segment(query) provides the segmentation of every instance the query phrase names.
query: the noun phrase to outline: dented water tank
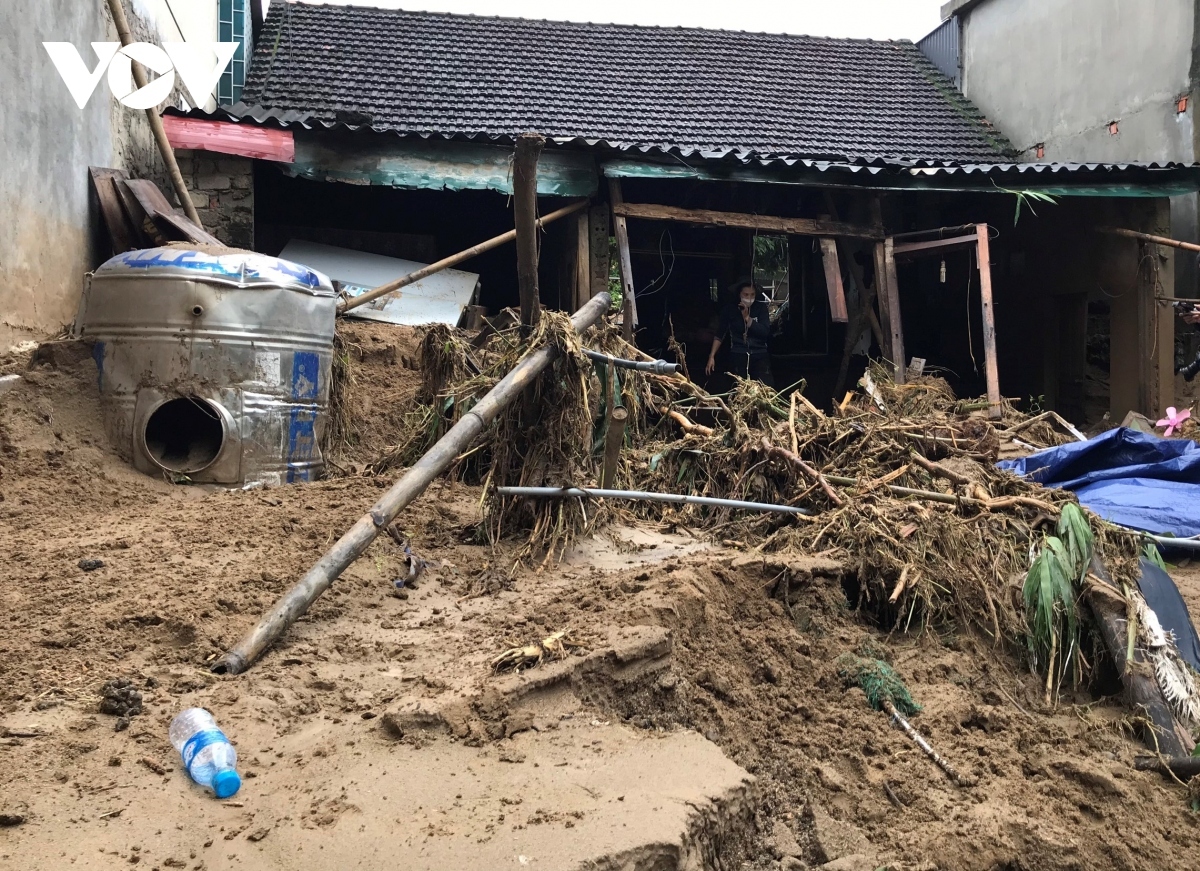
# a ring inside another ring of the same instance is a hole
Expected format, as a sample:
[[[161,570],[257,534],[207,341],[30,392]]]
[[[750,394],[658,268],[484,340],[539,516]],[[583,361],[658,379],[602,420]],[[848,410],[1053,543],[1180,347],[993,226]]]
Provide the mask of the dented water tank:
[[[310,480],[321,475],[324,463],[320,448],[328,416],[336,303],[336,294],[328,277],[298,264],[249,252],[217,249],[210,251],[171,247],[127,252],[110,259],[89,277],[76,322],[77,335],[93,341],[106,429],[115,447],[140,471],[178,481],[232,485],[276,484]]]

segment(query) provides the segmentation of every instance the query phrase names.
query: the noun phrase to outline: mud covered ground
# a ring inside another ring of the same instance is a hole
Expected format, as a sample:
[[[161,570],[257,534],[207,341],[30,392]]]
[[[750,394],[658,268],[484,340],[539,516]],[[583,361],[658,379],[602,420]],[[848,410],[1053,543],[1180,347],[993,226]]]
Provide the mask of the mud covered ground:
[[[121,462],[103,437],[93,364],[85,357],[26,370],[24,358],[0,361],[0,374],[22,372],[22,382],[0,397],[0,536],[6,556],[0,587],[0,823],[0,868],[393,868],[798,868],[806,866],[970,869],[1197,868],[1196,823],[1180,788],[1130,765],[1141,749],[1120,701],[1077,697],[1047,712],[1037,683],[1011,655],[947,626],[889,636],[851,610],[836,560],[798,554],[761,559],[663,530],[618,528],[611,540],[585,543],[563,565],[510,575],[511,551],[478,544],[479,491],[438,482],[399,522],[430,567],[415,589],[394,589],[405,568],[400,548],[382,537],[260,664],[242,677],[216,677],[206,670],[391,482],[347,474],[314,484],[238,493],[176,486],[135,473]],[[351,474],[386,446],[415,387],[413,332],[366,324],[354,332],[359,390],[374,390],[364,418],[333,459]],[[238,744],[246,783],[234,802],[217,803],[190,786],[166,739],[166,723],[188,704],[210,707]],[[889,659],[925,709],[913,722],[976,786],[957,789],[835,673],[834,659],[850,651]],[[517,677],[492,674],[491,657],[566,628],[579,645],[566,663],[544,663]],[[100,712],[104,684],[128,679],[143,709],[123,719]],[[1200,575],[1188,567],[1178,577],[1194,612],[1200,605]],[[666,848],[662,832],[686,829],[681,847]]]

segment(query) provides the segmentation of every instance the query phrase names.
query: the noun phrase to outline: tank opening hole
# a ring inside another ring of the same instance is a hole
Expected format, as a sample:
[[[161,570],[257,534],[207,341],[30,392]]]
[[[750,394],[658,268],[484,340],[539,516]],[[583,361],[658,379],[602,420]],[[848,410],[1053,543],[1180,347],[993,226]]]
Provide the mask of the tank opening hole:
[[[203,314],[203,307],[197,304],[192,307],[191,311],[194,316],[198,317]]]
[[[170,471],[185,473],[199,472],[212,464],[220,452],[225,436],[223,423],[215,406],[209,401],[195,397],[181,397],[164,402],[151,415],[147,422],[144,433],[145,445],[150,457],[160,466]]]

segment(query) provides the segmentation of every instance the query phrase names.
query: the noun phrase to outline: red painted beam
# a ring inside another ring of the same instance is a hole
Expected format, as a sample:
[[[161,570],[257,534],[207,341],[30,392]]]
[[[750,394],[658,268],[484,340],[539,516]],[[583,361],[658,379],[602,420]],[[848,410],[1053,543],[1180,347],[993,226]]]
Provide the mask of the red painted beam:
[[[288,163],[295,162],[295,147],[291,130],[260,127],[252,125],[164,115],[162,119],[168,140],[173,148],[201,150]]]

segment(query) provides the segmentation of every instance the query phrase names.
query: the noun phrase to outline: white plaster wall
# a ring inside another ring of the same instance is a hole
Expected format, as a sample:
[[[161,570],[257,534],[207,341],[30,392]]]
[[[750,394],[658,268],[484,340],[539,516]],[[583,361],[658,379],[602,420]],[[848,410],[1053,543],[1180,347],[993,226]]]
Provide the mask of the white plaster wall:
[[[963,33],[963,91],[1020,150],[1044,143],[1046,161],[1193,161],[1193,105],[1184,114],[1176,111],[1177,98],[1189,93],[1194,0],[988,0],[966,14]],[[1110,134],[1108,124],[1118,120],[1118,134]]]

